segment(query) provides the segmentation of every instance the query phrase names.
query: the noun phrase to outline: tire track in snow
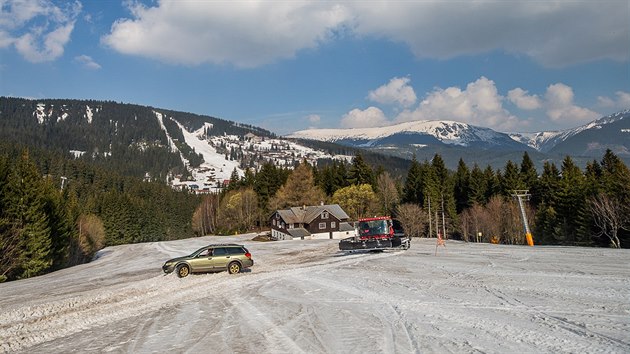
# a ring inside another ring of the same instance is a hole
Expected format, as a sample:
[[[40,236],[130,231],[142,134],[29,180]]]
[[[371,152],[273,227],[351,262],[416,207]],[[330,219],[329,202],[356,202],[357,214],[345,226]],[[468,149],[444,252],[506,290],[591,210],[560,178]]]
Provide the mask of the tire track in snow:
[[[22,350],[35,345],[74,334],[93,327],[105,325],[186,302],[237,291],[251,283],[263,283],[271,279],[310,271],[314,267],[328,268],[355,264],[361,261],[362,256],[321,257],[321,252],[314,249],[309,263],[295,264],[295,268],[274,270],[272,265],[259,274],[253,272],[239,276],[231,276],[226,273],[196,275],[181,279],[176,278],[172,275],[166,277],[162,275],[140,281],[121,289],[105,290],[100,289],[87,292],[83,295],[37,305],[19,307],[0,314],[0,352],[8,352]],[[393,253],[384,253],[369,256],[376,258],[390,257]]]

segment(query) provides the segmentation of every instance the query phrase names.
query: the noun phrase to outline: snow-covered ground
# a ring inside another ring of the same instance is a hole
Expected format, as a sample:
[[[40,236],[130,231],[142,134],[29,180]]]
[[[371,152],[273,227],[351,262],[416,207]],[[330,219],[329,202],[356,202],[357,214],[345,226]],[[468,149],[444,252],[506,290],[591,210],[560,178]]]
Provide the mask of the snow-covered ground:
[[[409,251],[349,254],[340,253],[334,240],[255,242],[250,234],[231,237],[206,237],[174,241],[107,247],[94,262],[30,279],[0,284],[0,352],[56,353],[77,352],[122,352],[143,353],[190,352],[287,353],[432,353],[557,353],[630,352],[630,250],[563,247],[534,247],[463,243],[450,240],[436,251],[435,239],[414,240]],[[163,276],[160,267],[168,258],[186,254],[208,243],[233,241],[245,244],[254,256],[255,264],[250,271],[237,275],[223,273],[194,275],[181,279],[173,275]]]

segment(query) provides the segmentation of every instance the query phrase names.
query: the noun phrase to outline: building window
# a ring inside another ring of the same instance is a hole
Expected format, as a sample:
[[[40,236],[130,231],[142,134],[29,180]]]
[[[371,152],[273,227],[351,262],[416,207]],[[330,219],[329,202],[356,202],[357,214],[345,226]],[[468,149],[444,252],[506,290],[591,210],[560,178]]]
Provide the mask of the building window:
[[[325,222],[321,222],[320,224],[319,222],[319,227],[320,231],[322,229],[326,229],[326,224]]]
[[[275,227],[276,225],[276,220],[274,219],[273,218],[272,223]]]
[[[299,224],[298,223],[294,223],[294,228],[299,228]]]
[[[283,222],[281,222],[281,228],[285,229],[285,223]]]
[[[330,214],[326,211],[324,211],[323,213],[322,211],[321,218],[324,219],[328,219],[329,215]]]
[[[330,226],[332,229],[336,228],[336,222],[334,221],[332,221],[330,225]]]

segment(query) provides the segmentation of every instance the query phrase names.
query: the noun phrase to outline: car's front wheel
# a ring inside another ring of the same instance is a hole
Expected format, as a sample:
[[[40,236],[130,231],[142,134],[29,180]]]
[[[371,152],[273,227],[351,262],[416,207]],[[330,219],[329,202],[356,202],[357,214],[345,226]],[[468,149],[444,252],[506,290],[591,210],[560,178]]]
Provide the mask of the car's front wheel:
[[[237,262],[233,262],[228,265],[228,272],[231,274],[235,274],[240,273],[241,269],[241,265]]]
[[[188,265],[182,264],[184,265],[179,265],[176,270],[176,273],[179,278],[182,278],[188,276],[190,273],[190,269]]]

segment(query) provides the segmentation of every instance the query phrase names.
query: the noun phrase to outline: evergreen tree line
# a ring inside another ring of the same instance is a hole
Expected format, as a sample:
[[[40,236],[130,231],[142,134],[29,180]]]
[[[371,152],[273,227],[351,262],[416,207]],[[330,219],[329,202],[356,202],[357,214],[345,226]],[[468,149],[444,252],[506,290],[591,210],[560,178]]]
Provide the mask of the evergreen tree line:
[[[517,244],[525,244],[525,230],[514,191],[527,189],[529,199],[525,204],[525,213],[537,244],[630,247],[630,170],[612,151],[607,151],[600,162],[593,160],[583,172],[567,155],[559,169],[554,163],[546,162],[541,175],[537,172],[529,155],[524,153],[520,165],[509,160],[503,169],[494,170],[490,165],[483,169],[475,164],[471,169],[460,159],[457,170],[449,171],[439,153],[429,161],[419,162],[414,157],[404,179],[393,176],[381,166],[373,168],[358,153],[350,164],[336,161],[315,168],[303,162],[291,172],[266,163],[258,173],[247,172],[243,179],[234,173],[228,188],[224,193],[205,197],[201,207],[197,208],[192,226],[198,234],[242,232],[266,225],[268,216],[276,209],[329,202],[340,204],[352,219],[376,215],[393,215],[399,218],[410,235],[421,237],[435,237],[439,231],[442,236],[472,241]]]
[[[164,183],[144,181],[136,177],[126,177],[84,161],[68,159],[62,154],[30,148],[30,150],[7,144],[0,144],[0,282],[30,277],[89,261],[94,257],[96,252],[106,246],[138,242],[158,241],[184,238],[192,236],[191,214],[200,202],[199,196],[175,191]]]
[[[443,236],[473,241],[524,244],[524,234],[517,205],[512,196],[514,190],[530,190],[527,214],[537,244],[629,247],[630,171],[610,150],[606,152],[601,161],[591,161],[583,172],[568,156],[559,168],[552,163],[545,163],[542,173],[538,174],[526,152],[520,165],[509,160],[501,171],[474,165],[471,169],[460,159],[457,171],[447,170],[441,156],[437,154],[429,161],[412,160],[404,178],[393,176],[381,166],[374,168],[358,153],[350,163],[335,161],[315,167],[303,162],[291,170],[265,163],[259,171],[247,170],[242,178],[234,170],[229,186],[221,193],[201,196],[175,191],[165,184],[122,175],[85,161],[69,159],[60,153],[0,143],[0,281],[25,278],[88,261],[103,247],[120,244],[178,239],[193,235],[228,234],[266,228],[269,216],[274,210],[304,205],[316,205],[323,202],[340,204],[353,220],[372,215],[393,215],[400,219],[409,234],[418,237],[434,237],[439,231]]]

